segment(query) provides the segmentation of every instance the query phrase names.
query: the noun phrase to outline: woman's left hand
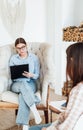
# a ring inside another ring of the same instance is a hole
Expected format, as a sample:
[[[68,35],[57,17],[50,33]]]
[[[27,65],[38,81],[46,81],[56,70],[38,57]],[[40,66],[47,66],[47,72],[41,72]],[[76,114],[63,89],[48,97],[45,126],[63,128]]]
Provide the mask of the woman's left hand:
[[[26,77],[30,78],[34,76],[33,74],[26,71],[23,72],[25,73],[21,74]]]
[[[44,126],[42,129],[43,130],[47,130]]]

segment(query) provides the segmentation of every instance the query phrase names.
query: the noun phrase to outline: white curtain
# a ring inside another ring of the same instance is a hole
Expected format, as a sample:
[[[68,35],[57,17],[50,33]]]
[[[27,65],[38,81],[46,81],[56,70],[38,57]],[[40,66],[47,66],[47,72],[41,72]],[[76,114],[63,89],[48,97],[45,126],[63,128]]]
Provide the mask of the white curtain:
[[[26,11],[25,0],[0,0],[0,15],[3,23],[6,29],[12,38],[15,39],[21,35],[24,27],[25,18],[26,14]]]

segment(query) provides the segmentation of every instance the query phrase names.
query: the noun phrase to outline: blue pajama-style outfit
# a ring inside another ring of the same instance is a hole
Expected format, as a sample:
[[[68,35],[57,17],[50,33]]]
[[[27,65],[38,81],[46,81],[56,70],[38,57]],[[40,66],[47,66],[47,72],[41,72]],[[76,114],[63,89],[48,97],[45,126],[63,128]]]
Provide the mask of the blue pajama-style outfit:
[[[17,124],[27,125],[29,121],[30,108],[34,103],[36,104],[40,102],[40,101],[36,95],[34,94],[37,90],[36,83],[36,79],[40,78],[39,77],[39,71],[40,67],[39,60],[37,56],[31,53],[28,53],[28,57],[24,59],[19,56],[19,54],[17,54],[13,55],[10,59],[9,66],[19,65],[24,64],[29,64],[29,72],[34,74],[34,77],[33,78],[29,78],[25,77],[26,78],[20,78],[13,80],[13,82],[11,86],[11,91],[12,91],[19,94],[19,107],[17,116],[16,121]]]

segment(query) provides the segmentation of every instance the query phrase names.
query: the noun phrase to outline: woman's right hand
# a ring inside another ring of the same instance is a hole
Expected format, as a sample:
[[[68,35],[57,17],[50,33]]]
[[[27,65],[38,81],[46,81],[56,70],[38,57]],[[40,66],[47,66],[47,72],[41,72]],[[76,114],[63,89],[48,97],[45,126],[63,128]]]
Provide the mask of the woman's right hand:
[[[25,71],[21,74],[24,76],[28,78],[32,78],[34,75],[33,74],[26,71]]]

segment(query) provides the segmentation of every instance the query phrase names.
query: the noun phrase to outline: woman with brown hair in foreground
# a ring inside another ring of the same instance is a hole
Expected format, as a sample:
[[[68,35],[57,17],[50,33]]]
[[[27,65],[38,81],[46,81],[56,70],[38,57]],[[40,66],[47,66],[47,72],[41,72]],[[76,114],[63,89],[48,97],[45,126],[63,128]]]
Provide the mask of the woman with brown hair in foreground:
[[[72,80],[73,82],[73,86],[71,91],[69,95],[67,106],[66,110],[62,113],[61,113],[56,121],[51,124],[42,125],[34,126],[28,129],[31,130],[74,130],[74,128],[77,122],[83,114],[83,42],[77,42],[79,43],[75,43],[69,46],[66,51],[67,57],[67,63],[66,70],[67,80]]]

